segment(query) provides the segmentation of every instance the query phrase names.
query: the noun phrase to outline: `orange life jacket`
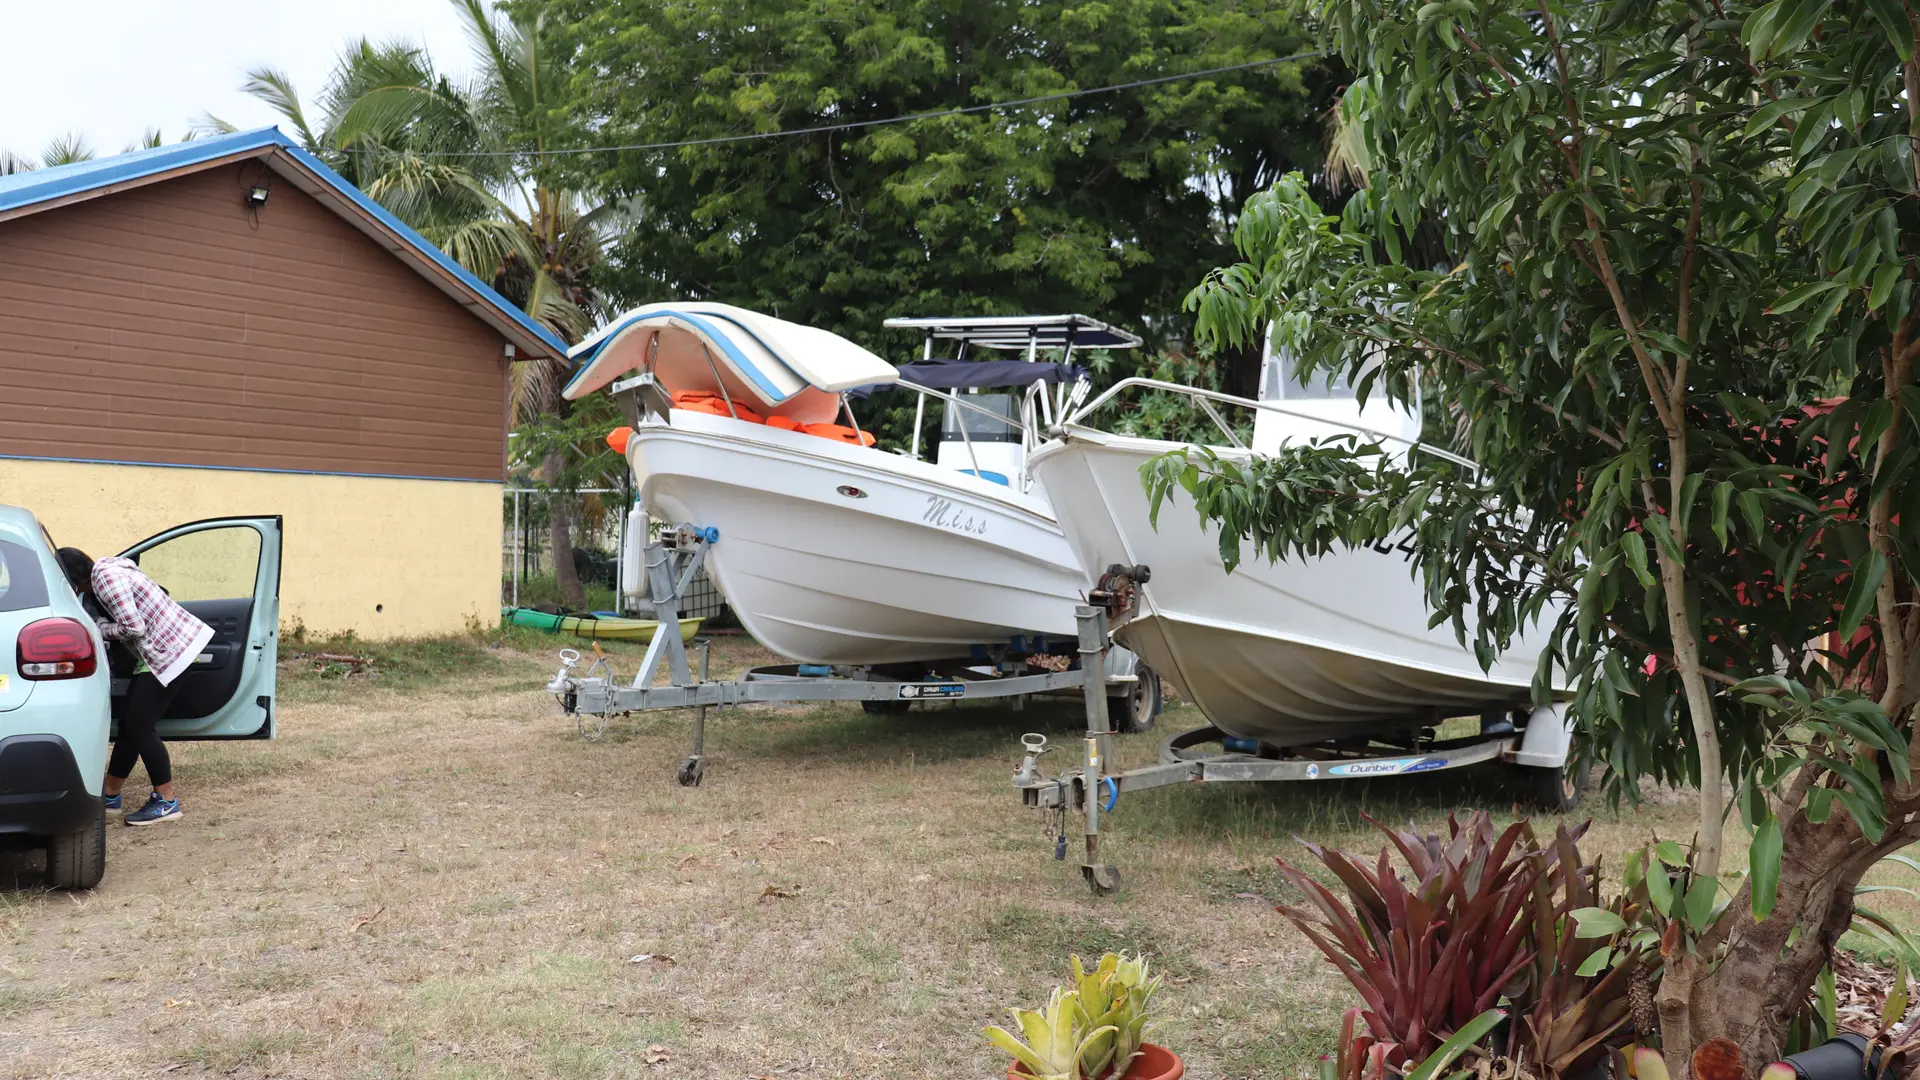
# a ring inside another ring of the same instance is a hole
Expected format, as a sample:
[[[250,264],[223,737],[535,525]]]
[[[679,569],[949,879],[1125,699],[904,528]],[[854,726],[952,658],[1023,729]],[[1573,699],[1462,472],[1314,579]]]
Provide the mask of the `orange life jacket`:
[[[730,409],[726,397],[716,393],[700,391],[684,391],[672,393],[673,407],[681,410],[726,417],[736,417],[740,420],[755,423],[766,423],[765,418],[752,409],[738,402],[733,402]]]
[[[845,426],[834,424],[812,424],[802,426],[800,430],[807,434],[851,444],[872,447],[877,441],[874,435]]]

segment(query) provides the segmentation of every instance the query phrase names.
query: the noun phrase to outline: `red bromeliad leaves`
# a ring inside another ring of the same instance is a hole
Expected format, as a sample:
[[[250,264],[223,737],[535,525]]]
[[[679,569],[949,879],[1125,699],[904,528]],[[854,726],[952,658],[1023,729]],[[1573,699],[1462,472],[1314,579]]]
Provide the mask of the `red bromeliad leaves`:
[[[1391,829],[1372,821],[1391,842],[1372,867],[1344,853],[1304,845],[1344,887],[1349,903],[1284,860],[1277,860],[1283,873],[1307,898],[1306,905],[1278,907],[1350,981],[1368,1007],[1357,1014],[1369,1033],[1342,1039],[1353,1044],[1340,1063],[1341,1080],[1378,1076],[1380,1067],[1400,1069],[1425,1058],[1450,1034],[1493,1005],[1535,964],[1530,911],[1538,888],[1565,855],[1538,847],[1524,821],[1497,832],[1484,812],[1462,823],[1449,816],[1447,838]],[[1389,855],[1397,851],[1411,875],[1397,874]]]
[[[1527,1060],[1543,1080],[1581,1074],[1630,1034],[1628,987],[1648,958],[1626,953],[1592,977],[1577,971],[1608,939],[1578,938],[1570,911],[1599,904],[1599,868],[1582,862],[1577,845],[1587,826],[1561,827],[1543,843],[1525,820],[1498,831],[1487,814],[1477,814],[1464,823],[1450,817],[1446,837],[1388,828],[1373,821],[1390,843],[1371,864],[1343,852],[1305,845],[1346,891],[1345,903],[1334,890],[1280,860],[1281,870],[1308,898],[1302,905],[1279,907],[1354,985],[1366,1006],[1349,1011],[1342,1035],[1338,1080],[1385,1080],[1386,1072],[1404,1072],[1477,1015],[1507,999],[1516,1011],[1503,1051]],[[1635,898],[1623,895],[1611,903],[1618,912],[1630,911]]]

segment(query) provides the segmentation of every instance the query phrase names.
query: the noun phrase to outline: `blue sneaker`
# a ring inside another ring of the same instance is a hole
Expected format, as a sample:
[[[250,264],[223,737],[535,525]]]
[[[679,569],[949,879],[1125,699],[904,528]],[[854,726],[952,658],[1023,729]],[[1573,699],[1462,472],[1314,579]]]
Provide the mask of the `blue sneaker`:
[[[102,795],[105,812],[111,816],[123,813],[123,795]]]
[[[131,826],[146,826],[169,820],[177,820],[183,815],[178,800],[165,800],[156,793],[151,793],[146,803],[140,810],[125,815],[125,824]]]

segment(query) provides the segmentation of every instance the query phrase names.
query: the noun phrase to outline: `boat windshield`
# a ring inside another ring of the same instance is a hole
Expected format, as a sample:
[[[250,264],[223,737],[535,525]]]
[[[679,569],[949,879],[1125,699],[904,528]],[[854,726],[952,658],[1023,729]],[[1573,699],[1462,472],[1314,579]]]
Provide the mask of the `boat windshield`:
[[[1018,417],[1013,394],[968,394],[963,397],[967,404],[1008,419],[1002,421],[968,408],[962,408],[950,403],[945,405],[942,426],[942,441],[958,442],[968,439],[977,442],[994,442],[1017,443],[1021,441],[1020,429],[1012,422]]]
[[[1262,401],[1347,399],[1355,396],[1344,372],[1319,371],[1313,374],[1306,385],[1300,385],[1291,353],[1277,348],[1267,361],[1260,397]]]

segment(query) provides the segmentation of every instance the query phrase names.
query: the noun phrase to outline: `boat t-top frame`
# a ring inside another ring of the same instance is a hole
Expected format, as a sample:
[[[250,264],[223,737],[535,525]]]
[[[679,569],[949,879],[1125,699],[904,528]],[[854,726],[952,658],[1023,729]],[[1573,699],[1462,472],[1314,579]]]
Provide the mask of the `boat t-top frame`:
[[[965,360],[971,348],[1024,352],[1027,362],[1036,362],[1041,350],[1062,352],[1061,364],[1070,364],[1076,349],[1130,349],[1142,346],[1142,339],[1133,333],[1081,314],[1055,315],[939,317],[904,317],[887,319],[883,324],[886,328],[918,330],[924,333],[922,360],[933,360],[936,340],[956,342],[956,359]],[[1024,454],[1031,454],[1043,432],[1063,419],[1085,399],[1091,385],[1083,379],[1059,385],[1052,395],[1040,381],[1029,386],[1022,400],[1019,420],[1012,420],[965,401],[962,396],[925,387],[903,378],[896,385],[916,392],[917,398],[909,455],[918,459],[927,397],[934,397],[964,410],[970,410],[1021,430]],[[979,465],[967,424],[963,420],[958,427],[978,475]],[[1030,485],[1030,476],[1021,476],[1022,490]]]

